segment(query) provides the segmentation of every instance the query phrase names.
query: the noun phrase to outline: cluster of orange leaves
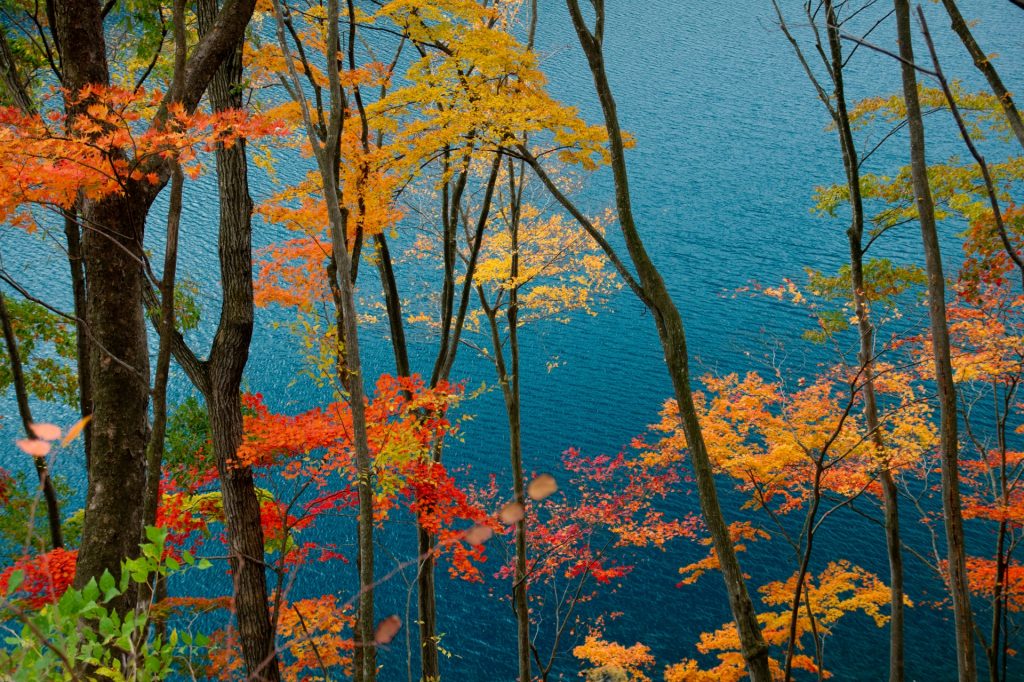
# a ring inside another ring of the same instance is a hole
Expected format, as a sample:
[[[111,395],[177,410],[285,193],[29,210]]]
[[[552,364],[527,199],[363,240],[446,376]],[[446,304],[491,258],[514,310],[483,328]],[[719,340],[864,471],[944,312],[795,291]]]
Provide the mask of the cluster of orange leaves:
[[[44,103],[42,114],[26,114],[14,108],[0,108],[0,219],[31,230],[37,226],[28,206],[40,204],[68,208],[82,195],[92,200],[128,191],[133,183],[158,184],[166,161],[178,160],[193,178],[201,171],[198,154],[221,145],[229,146],[241,137],[256,138],[281,135],[288,131],[280,121],[242,111],[231,111],[214,114],[186,112],[179,104],[165,105],[162,92],[93,85],[84,87],[74,95],[56,92]],[[48,106],[55,95],[62,95],[63,102],[74,115],[69,116],[60,105]]]
[[[694,584],[702,576],[707,572],[719,569],[720,565],[710,536],[700,538],[700,544],[709,547],[708,555],[679,569],[679,573],[683,576],[676,587]],[[737,521],[729,525],[730,536],[735,552],[746,551],[747,547],[746,543],[761,539],[766,540],[771,537],[768,533],[745,521]]]
[[[627,679],[639,682],[650,682],[650,678],[643,671],[653,665],[655,661],[648,646],[639,643],[628,646],[602,639],[600,632],[592,631],[586,638],[583,644],[577,646],[572,650],[575,657],[589,663],[593,669],[606,669],[609,673],[608,678],[613,680],[616,673],[625,674]]]
[[[847,373],[838,369],[790,389],[781,381],[769,381],[752,372],[741,378],[737,374],[704,377],[705,391],[695,394],[708,453],[717,470],[730,476],[739,489],[752,494],[748,505],[757,508],[771,503],[777,512],[786,513],[802,507],[813,491],[815,460],[821,460],[825,466],[821,488],[842,495],[854,495],[865,489],[881,494],[874,476],[883,465],[896,471],[919,459],[936,442],[928,405],[918,399],[920,391],[912,374],[877,365],[875,386],[881,400],[888,399],[893,404],[883,427],[886,451],[880,454],[865,435],[859,414],[860,393],[851,400]],[[652,426],[653,439],[646,457],[652,460],[683,461],[687,445],[674,400],[668,400],[661,414],[661,421]]]

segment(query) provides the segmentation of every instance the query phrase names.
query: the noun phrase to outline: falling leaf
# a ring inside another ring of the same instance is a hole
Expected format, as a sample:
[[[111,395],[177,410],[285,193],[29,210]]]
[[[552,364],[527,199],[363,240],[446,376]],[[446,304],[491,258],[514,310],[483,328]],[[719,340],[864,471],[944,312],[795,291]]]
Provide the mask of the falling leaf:
[[[47,423],[34,423],[30,425],[32,431],[37,438],[49,441],[53,441],[59,439],[61,436],[61,432],[60,428],[53,424]]]
[[[401,629],[402,625],[401,619],[396,615],[391,615],[379,622],[376,628],[374,638],[376,645],[385,645],[390,643]]]
[[[528,485],[527,492],[530,498],[537,501],[543,500],[553,494],[558,490],[558,486],[554,477],[549,474],[541,474],[533,479]]]
[[[476,525],[466,531],[463,537],[467,543],[474,546],[483,544],[493,536],[493,530],[490,526]]]
[[[510,502],[503,506],[499,513],[499,519],[502,523],[509,524],[517,523],[525,517],[525,511],[523,506],[516,502]]]
[[[93,415],[87,415],[73,425],[68,431],[61,443],[61,447],[67,447],[84,429],[91,419]]]
[[[34,457],[45,457],[50,451],[51,447],[50,443],[44,440],[32,439],[24,439],[16,441],[16,444],[21,450]]]

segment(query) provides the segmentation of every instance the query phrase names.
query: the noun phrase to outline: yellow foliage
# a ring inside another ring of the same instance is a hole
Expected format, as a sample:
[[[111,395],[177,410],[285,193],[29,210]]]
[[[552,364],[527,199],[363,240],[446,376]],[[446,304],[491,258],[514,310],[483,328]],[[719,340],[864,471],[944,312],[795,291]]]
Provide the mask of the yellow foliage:
[[[796,622],[796,649],[803,650],[802,639],[816,631],[819,637],[827,636],[832,626],[847,614],[859,612],[871,618],[878,627],[883,627],[890,617],[880,611],[890,600],[889,588],[875,575],[844,560],[832,562],[817,576],[807,576],[801,603]],[[701,669],[696,661],[688,659],[666,669],[666,680],[670,682],[704,682],[708,680],[741,680],[747,675],[735,623],[728,623],[714,632],[701,634],[697,649],[701,654],[714,654],[720,663],[709,669]],[[774,611],[764,610],[758,616],[764,638],[770,646],[784,647],[788,644],[791,621],[791,606],[797,578],[796,573],[787,580],[772,582],[760,588],[763,604],[780,609]],[[813,657],[798,653],[793,660],[793,667],[816,673],[817,667]],[[770,664],[774,671],[781,674],[779,661],[771,660]],[[831,675],[826,671],[822,671],[825,678]],[[908,598],[906,606],[913,606]]]
[[[783,513],[799,508],[813,489],[815,461],[827,463],[821,480],[822,489],[850,496],[866,488],[875,492],[875,475],[882,464],[894,469],[906,467],[932,448],[936,440],[929,407],[921,398],[912,373],[898,371],[881,363],[876,366],[876,392],[886,398],[891,407],[883,417],[882,434],[886,449],[877,453],[860,417],[859,394],[851,400],[848,377],[838,369],[791,390],[781,381],[768,381],[756,373],[704,377],[706,390],[695,395],[708,452],[717,470],[730,475],[741,489],[754,493],[750,506],[772,503]],[[660,422],[651,428],[656,439],[644,456],[649,460],[682,460],[687,447],[674,400],[665,403]]]

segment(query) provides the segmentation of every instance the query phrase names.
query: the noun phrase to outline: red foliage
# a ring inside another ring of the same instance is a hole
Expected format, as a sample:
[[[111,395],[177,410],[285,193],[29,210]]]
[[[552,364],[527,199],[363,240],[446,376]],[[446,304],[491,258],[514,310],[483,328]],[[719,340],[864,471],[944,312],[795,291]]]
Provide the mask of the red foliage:
[[[49,603],[55,603],[64,593],[73,582],[78,551],[60,548],[41,554],[23,557],[0,573],[0,594],[7,594],[8,588],[12,574],[21,570],[24,576],[21,584],[13,595],[28,608],[39,609]]]

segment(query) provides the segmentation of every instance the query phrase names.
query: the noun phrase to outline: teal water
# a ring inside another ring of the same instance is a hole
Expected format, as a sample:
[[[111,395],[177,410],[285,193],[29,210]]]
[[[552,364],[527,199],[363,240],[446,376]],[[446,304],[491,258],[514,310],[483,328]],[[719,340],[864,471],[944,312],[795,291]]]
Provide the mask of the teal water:
[[[654,0],[641,3],[608,3],[606,58],[623,125],[637,138],[629,157],[635,212],[644,235],[682,311],[697,373],[755,370],[773,352],[793,372],[812,371],[821,352],[799,342],[805,314],[769,300],[729,295],[753,280],[765,283],[800,277],[805,266],[832,269],[845,259],[844,220],[822,220],[809,214],[813,187],[841,181],[842,169],[834,135],[825,129],[826,115],[774,21],[770,3],[735,0],[707,3]],[[560,453],[569,446],[613,454],[657,418],[658,407],[671,392],[652,320],[626,293],[598,317],[525,333],[523,368],[524,443],[527,470],[556,470]],[[663,554],[646,553],[618,592],[602,597],[591,610],[624,612],[606,628],[606,636],[629,645],[639,640],[651,646],[660,667],[697,654],[694,645],[701,632],[717,628],[730,618],[718,576],[677,590],[677,568],[704,554],[701,546],[679,542]],[[441,622],[448,680],[514,680],[514,629],[508,605],[490,594],[505,589],[497,580],[476,586],[440,579]],[[315,405],[321,396],[299,380],[294,340],[271,323],[289,319],[287,312],[260,310],[246,382],[276,409],[298,411]],[[538,46],[555,95],[580,107],[590,121],[600,120],[591,82],[561,2],[542,1]],[[205,326],[192,339],[204,347],[215,323],[217,299],[215,185],[207,178],[187,189],[182,270],[210,291]],[[887,666],[887,631],[855,615],[842,623],[826,643],[827,666],[842,680],[882,680]],[[964,4],[964,13],[982,19],[975,32],[986,51],[999,53],[1001,72],[1010,89],[1024,92],[1024,12],[1000,0]],[[477,418],[464,427],[465,444],[451,451],[450,462],[469,467],[477,480],[490,472],[507,477],[507,445],[500,396],[492,391],[468,406]],[[951,616],[921,606],[908,611],[908,679],[955,680]],[[51,242],[27,239],[2,227],[4,266],[56,302],[65,304],[62,255]],[[848,514],[824,526],[817,547],[819,560],[844,558],[886,576],[884,540],[876,526]],[[899,71],[892,59],[860,50],[849,73],[851,98],[897,91]],[[793,559],[781,543],[755,548],[741,558],[754,584],[789,577]],[[927,8],[946,71],[975,87],[982,87],[966,55],[934,7]],[[293,594],[353,593],[352,571],[305,566]],[[380,534],[382,572],[413,551],[412,529],[406,524]],[[919,234],[911,226],[886,238],[881,252],[901,261],[919,263]],[[391,371],[391,354],[380,328],[362,337],[370,373]],[[929,119],[931,159],[962,153],[947,120]],[[492,368],[463,348],[452,376],[474,385],[493,378]],[[908,560],[908,595],[916,601],[934,598],[940,587],[920,565]],[[398,577],[379,589],[380,612],[405,614],[406,584]],[[595,209],[610,204],[610,179],[601,172],[586,186],[582,202]],[[870,161],[870,170],[892,169],[905,154],[904,140],[898,136]],[[384,680],[405,679],[405,652],[400,644],[383,653]],[[348,522],[318,528],[322,540],[343,544],[351,536]],[[429,342],[413,347],[415,370],[428,371],[432,352]],[[556,669],[566,680],[577,677],[570,644]],[[668,511],[680,513],[696,509],[695,494],[673,500]],[[284,237],[279,229],[257,226],[258,246]],[[80,462],[68,457],[60,470],[81,486]],[[944,227],[947,261],[955,263],[954,224]],[[907,541],[922,546],[926,535],[908,522]],[[736,517],[742,499],[726,493],[727,514]],[[873,41],[892,47],[891,29],[873,33]],[[285,176],[306,172],[292,159],[279,169]],[[803,3],[781,3],[795,24]],[[180,397],[190,391],[179,372],[173,391]],[[253,187],[258,201],[272,190],[264,181]],[[556,355],[563,365],[549,374],[544,362]],[[67,423],[71,418],[56,410],[42,416]],[[3,463],[16,466],[17,454],[8,446]],[[6,419],[0,436],[10,443],[13,427]],[[992,142],[983,152],[997,157],[1001,148]],[[2,414],[14,415],[12,401],[2,402]]]

